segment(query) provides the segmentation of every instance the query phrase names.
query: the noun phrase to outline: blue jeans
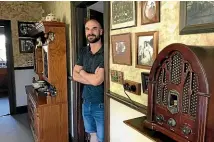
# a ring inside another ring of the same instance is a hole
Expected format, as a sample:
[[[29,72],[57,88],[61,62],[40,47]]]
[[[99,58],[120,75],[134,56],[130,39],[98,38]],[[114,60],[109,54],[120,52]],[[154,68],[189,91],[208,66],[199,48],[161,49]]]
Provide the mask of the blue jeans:
[[[85,131],[88,133],[97,133],[97,137],[99,142],[104,142],[104,105],[103,103],[97,104],[87,103],[83,103],[82,106],[82,114],[84,123]]]

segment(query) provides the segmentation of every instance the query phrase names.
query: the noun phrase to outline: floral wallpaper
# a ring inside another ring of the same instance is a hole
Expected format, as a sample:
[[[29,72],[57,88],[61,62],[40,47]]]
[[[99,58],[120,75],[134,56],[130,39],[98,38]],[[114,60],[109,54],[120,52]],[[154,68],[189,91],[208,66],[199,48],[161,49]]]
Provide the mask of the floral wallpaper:
[[[11,20],[11,25],[12,39],[13,53],[14,63],[14,67],[21,67],[32,66],[33,62],[33,54],[31,53],[20,53],[19,51],[19,47],[18,28],[18,21],[25,21],[32,22],[39,21],[42,17],[43,11],[41,2],[18,2],[11,2],[1,1],[0,4],[0,19],[5,20]]]

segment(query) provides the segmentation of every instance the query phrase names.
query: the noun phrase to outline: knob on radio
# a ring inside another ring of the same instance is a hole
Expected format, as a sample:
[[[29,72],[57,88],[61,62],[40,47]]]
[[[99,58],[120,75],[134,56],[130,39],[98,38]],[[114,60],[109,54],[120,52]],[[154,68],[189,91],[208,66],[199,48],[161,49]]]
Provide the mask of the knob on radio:
[[[185,135],[189,135],[191,132],[191,128],[187,127],[189,126],[184,126],[180,129],[182,129],[182,131]]]
[[[168,123],[169,126],[174,127],[176,126],[176,121],[172,118],[170,118],[167,123]]]
[[[163,115],[156,115],[156,121],[161,123],[165,120],[164,119]]]

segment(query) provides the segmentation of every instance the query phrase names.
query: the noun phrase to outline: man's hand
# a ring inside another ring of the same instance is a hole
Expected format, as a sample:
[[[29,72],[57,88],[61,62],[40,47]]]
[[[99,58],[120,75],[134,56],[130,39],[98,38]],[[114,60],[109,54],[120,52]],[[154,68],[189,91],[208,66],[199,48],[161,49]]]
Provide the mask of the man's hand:
[[[95,74],[97,74],[99,70],[99,66],[98,66],[95,71]]]
[[[81,70],[83,70],[83,67],[78,65],[75,65],[73,72],[73,80],[77,81],[78,82],[84,84],[90,84],[88,81],[83,78],[80,74]]]

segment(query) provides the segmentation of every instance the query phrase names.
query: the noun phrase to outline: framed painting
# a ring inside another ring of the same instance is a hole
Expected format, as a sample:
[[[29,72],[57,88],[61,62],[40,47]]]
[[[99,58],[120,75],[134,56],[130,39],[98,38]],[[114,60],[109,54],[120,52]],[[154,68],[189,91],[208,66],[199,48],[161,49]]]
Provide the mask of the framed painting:
[[[124,82],[124,73],[120,71],[113,70],[109,71],[111,72],[111,81],[116,83],[123,84]]]
[[[135,58],[136,62],[136,68],[149,69],[150,69],[158,53],[158,33],[157,31],[154,31],[150,32],[146,32],[136,33],[135,40],[136,38],[135,46],[136,44],[136,54]]]
[[[132,65],[131,52],[131,33],[123,33],[125,34],[112,35],[111,37],[112,49],[112,53],[113,63],[116,64],[128,65]]]
[[[205,33],[214,32],[214,1],[184,1],[180,2],[180,35],[190,34],[201,33]]]
[[[127,27],[136,26],[136,2],[134,1],[112,1],[111,4],[111,29],[116,29],[125,28]]]
[[[142,88],[143,92],[143,93],[148,94],[148,87],[149,77],[149,73],[143,72],[141,72]]]
[[[35,27],[35,23],[33,22],[24,22],[18,21],[18,31],[19,37],[30,37],[29,32]]]
[[[33,53],[35,45],[35,43],[34,39],[30,38],[19,38],[19,45],[20,53]]]
[[[155,23],[160,22],[160,2],[158,1],[142,1],[141,4],[141,23],[142,25],[147,24]]]

